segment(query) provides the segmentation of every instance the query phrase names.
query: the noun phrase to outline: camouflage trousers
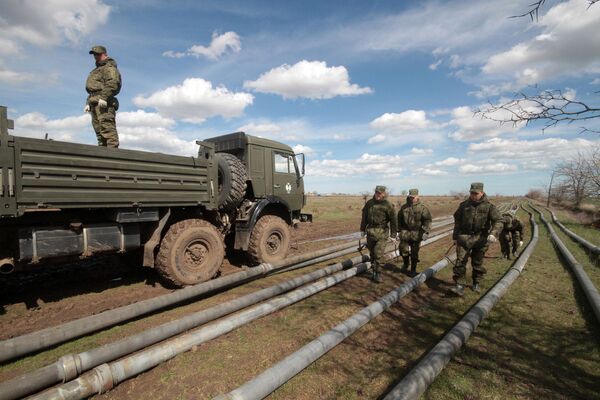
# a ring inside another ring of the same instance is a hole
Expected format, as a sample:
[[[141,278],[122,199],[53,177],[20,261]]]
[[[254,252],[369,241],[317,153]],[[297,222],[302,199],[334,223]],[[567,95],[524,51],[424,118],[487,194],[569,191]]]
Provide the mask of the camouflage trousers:
[[[517,235],[513,235],[510,232],[506,233],[501,233],[499,239],[501,250],[502,255],[511,255],[511,243],[512,245],[512,252],[515,253],[517,252],[519,239]]]
[[[377,236],[367,235],[367,247],[369,251],[372,268],[374,272],[380,272],[381,267],[384,263],[384,258],[385,250],[387,242],[387,237],[383,238]]]
[[[464,283],[464,278],[466,274],[466,266],[469,258],[471,259],[472,273],[472,277],[473,283],[479,283],[485,274],[486,270],[483,265],[485,254],[488,249],[487,236],[472,235],[459,235],[457,241],[457,257],[456,264],[453,269],[453,281],[460,283]]]
[[[421,241],[405,240],[401,240],[399,247],[400,252],[402,257],[408,257],[409,255],[413,263],[419,263],[419,253]]]
[[[116,109],[110,102],[108,107],[102,108],[96,104],[92,106],[91,113],[92,125],[96,134],[99,146],[103,146],[115,148],[118,148],[119,144],[119,140],[116,125]]]

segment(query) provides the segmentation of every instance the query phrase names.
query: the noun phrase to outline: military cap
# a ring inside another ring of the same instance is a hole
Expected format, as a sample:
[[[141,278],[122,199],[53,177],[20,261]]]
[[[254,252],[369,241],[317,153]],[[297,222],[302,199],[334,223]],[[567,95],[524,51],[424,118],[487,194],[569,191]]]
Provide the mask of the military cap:
[[[381,185],[377,185],[375,188],[375,192],[377,192],[385,194],[386,192],[386,186]]]
[[[419,190],[416,188],[414,188],[409,190],[409,196],[418,196],[419,194]]]
[[[480,193],[484,192],[483,191],[484,184],[481,182],[475,182],[473,183],[472,183],[470,188],[470,192]]]
[[[95,45],[97,46],[93,46],[89,52],[89,54],[100,54],[107,53],[106,47],[99,45]]]

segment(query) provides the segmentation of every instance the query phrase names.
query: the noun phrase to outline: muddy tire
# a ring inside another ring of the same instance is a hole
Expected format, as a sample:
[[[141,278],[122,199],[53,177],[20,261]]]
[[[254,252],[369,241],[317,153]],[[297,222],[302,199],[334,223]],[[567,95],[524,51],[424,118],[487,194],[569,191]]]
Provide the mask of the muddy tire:
[[[248,254],[252,261],[259,263],[265,262],[270,263],[282,260],[286,257],[289,251],[291,240],[291,234],[290,229],[286,222],[281,218],[273,215],[269,215],[261,217],[254,227],[250,237],[248,248]]]
[[[240,202],[245,197],[247,174],[244,164],[236,157],[228,153],[216,153],[215,157],[217,161],[218,171],[218,205],[221,210],[229,211],[235,209]]]
[[[217,273],[224,259],[224,245],[222,237],[215,227],[206,221],[195,219],[191,219],[178,222],[170,226],[160,245],[157,261],[157,270],[168,283],[178,286],[192,285],[209,280]]]

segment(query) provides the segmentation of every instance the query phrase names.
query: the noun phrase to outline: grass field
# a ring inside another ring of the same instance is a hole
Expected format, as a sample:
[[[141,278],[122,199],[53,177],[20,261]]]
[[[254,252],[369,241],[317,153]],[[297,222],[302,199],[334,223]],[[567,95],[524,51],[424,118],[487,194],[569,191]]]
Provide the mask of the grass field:
[[[424,395],[424,399],[600,399],[600,328],[572,274],[552,246],[546,229],[536,216],[540,234],[539,242],[522,274]],[[365,276],[355,277],[300,302],[200,346],[123,383],[97,399],[207,399],[235,388],[298,349],[408,279],[393,262],[384,269],[384,284],[376,285]],[[452,271],[448,266],[427,283],[414,291],[285,384],[268,398],[275,399],[374,399],[384,396],[471,307],[481,297],[468,289],[463,299],[449,295]],[[158,324],[242,295],[318,268],[314,266],[252,282],[204,300],[158,314],[143,320],[131,322],[0,368],[3,379],[45,364],[64,353],[81,351],[93,345],[102,344]],[[364,199],[358,197],[311,197],[306,211],[314,214],[316,226],[338,224],[356,232]],[[510,267],[512,262],[499,258],[498,244],[491,246],[485,262],[488,271],[482,288],[487,291]],[[440,260],[453,245],[449,237],[422,249],[420,270]],[[560,234],[596,284],[600,287],[600,269],[581,248]],[[426,198],[435,217],[451,214],[460,200],[451,198]],[[560,219],[579,234],[596,243],[600,243],[598,231],[570,220],[568,214],[558,213]],[[529,240],[531,233],[526,214],[520,210],[519,215],[526,227],[525,237]]]

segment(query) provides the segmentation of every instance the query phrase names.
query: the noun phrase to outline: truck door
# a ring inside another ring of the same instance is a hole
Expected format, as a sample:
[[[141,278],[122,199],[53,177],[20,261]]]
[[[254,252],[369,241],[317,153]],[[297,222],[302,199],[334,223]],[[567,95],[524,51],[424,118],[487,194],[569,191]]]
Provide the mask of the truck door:
[[[274,168],[273,179],[273,194],[281,198],[287,202],[291,210],[299,210],[302,208],[303,194],[303,187],[302,180],[295,161],[294,155],[292,154],[276,150],[273,150],[273,164]]]

